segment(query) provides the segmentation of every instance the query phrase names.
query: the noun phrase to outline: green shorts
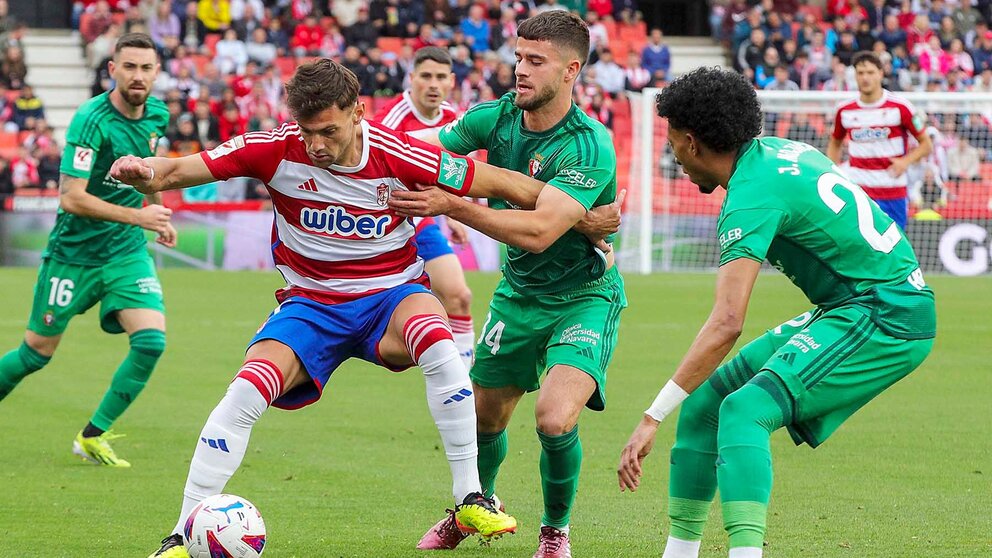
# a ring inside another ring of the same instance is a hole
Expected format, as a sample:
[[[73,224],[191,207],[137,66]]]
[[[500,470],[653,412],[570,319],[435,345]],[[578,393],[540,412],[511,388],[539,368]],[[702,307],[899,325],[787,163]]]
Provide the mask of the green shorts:
[[[817,310],[805,313],[767,332],[742,348],[737,356],[719,369],[708,381],[723,397],[749,382],[765,389],[779,404],[789,431],[796,444],[807,443],[814,448],[822,443],[848,418],[879,394],[918,367],[928,355],[934,339],[898,339],[881,330],[872,319],[872,307],[850,305],[825,311]]]
[[[514,291],[505,280],[501,281],[494,293],[489,312],[476,348],[476,359],[469,375],[475,384],[489,388],[517,386],[527,391],[538,390],[543,373],[554,365],[567,365],[586,372],[596,381],[597,389],[585,406],[595,410],[604,410],[606,373],[617,339],[620,313],[627,305],[622,277],[614,267],[600,279],[580,286],[565,293],[525,296]]]
[[[123,309],[138,308],[164,311],[162,290],[150,255],[143,253],[113,261],[101,267],[81,266],[59,262],[49,258],[44,260],[39,271],[28,329],[42,336],[55,336],[64,332],[70,320],[100,302],[100,320],[102,329],[109,333],[120,333],[124,331],[117,319],[116,312]]]

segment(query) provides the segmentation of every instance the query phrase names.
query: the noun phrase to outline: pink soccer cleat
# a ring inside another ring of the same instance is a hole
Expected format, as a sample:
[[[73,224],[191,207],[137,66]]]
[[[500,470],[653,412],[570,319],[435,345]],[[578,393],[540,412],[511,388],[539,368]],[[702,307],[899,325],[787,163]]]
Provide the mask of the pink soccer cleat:
[[[455,517],[455,511],[449,509],[446,516],[432,527],[422,538],[418,543],[416,549],[429,550],[446,550],[455,549],[462,541],[470,536],[470,534],[462,532],[458,527]]]
[[[571,558],[570,543],[568,534],[556,528],[549,526],[542,526],[539,538],[539,546],[533,558]]]

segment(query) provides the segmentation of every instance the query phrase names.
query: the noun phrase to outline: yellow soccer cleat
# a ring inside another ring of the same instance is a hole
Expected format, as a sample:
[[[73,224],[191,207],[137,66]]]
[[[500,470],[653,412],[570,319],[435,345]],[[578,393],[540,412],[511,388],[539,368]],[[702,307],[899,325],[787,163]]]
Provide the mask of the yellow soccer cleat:
[[[513,517],[499,510],[492,499],[485,498],[482,494],[472,493],[467,496],[461,505],[457,506],[454,515],[457,526],[463,533],[477,533],[485,543],[508,533],[514,533],[517,528],[517,522]]]
[[[182,536],[178,534],[173,534],[162,540],[162,545],[160,549],[147,558],[191,558],[183,542]]]
[[[123,437],[123,435],[114,434],[109,430],[98,436],[92,437],[83,437],[81,430],[77,435],[73,443],[73,452],[85,460],[95,464],[121,468],[128,468],[132,465],[127,461],[118,457],[108,441]]]

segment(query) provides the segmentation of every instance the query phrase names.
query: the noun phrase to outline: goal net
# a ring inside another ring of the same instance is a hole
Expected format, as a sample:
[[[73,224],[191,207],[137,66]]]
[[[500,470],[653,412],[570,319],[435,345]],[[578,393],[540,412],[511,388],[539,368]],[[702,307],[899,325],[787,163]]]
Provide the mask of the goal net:
[[[931,156],[910,168],[910,218],[905,232],[926,272],[976,276],[992,269],[992,94],[968,93],[899,93],[925,114],[934,149]],[[630,97],[631,142],[628,147],[630,169],[621,169],[621,175],[629,173],[627,200],[617,250],[621,268],[629,272],[714,271],[720,258],[715,224],[724,196],[723,188],[704,196],[683,174],[667,144],[667,121],[657,117],[654,104],[658,89],[647,89]],[[764,133],[808,143],[825,152],[832,128],[837,103],[851,99],[858,93],[759,91],[764,115]]]

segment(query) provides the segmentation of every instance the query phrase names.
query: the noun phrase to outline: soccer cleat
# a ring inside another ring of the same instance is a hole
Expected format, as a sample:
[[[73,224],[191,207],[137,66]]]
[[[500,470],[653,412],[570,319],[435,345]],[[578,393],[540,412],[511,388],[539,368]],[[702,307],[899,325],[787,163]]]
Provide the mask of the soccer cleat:
[[[183,537],[179,534],[173,534],[163,539],[161,548],[148,558],[190,558],[186,548],[183,542]]]
[[[542,526],[539,537],[539,546],[532,558],[571,558],[570,543],[568,534],[556,528],[549,526]]]
[[[449,509],[446,516],[432,527],[422,538],[418,543],[416,549],[429,550],[450,550],[456,548],[458,544],[470,536],[470,533],[464,532],[458,527],[455,517],[455,511]],[[494,495],[493,500],[497,509],[504,513],[505,508],[498,498]]]
[[[471,493],[464,499],[463,503],[457,506],[453,515],[458,529],[469,534],[476,533],[481,537],[483,544],[508,533],[514,533],[517,528],[516,520],[504,512],[498,509],[494,499],[485,498],[481,493]]]
[[[85,460],[95,464],[121,468],[127,468],[131,466],[129,462],[118,457],[108,441],[123,437],[123,435],[114,434],[109,430],[98,436],[92,437],[83,437],[81,430],[77,435],[73,443],[73,453],[79,456]]]

